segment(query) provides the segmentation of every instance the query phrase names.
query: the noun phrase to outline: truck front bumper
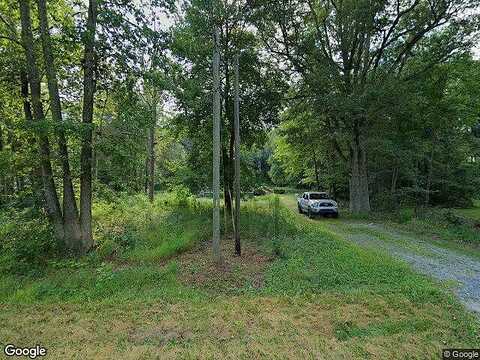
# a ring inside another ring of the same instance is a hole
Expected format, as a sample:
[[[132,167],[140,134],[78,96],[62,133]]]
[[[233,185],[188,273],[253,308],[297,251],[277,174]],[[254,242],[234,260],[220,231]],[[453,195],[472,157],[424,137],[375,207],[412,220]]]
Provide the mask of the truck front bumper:
[[[317,215],[338,215],[338,209],[333,207],[323,207],[319,208],[311,208],[310,210],[312,214]]]

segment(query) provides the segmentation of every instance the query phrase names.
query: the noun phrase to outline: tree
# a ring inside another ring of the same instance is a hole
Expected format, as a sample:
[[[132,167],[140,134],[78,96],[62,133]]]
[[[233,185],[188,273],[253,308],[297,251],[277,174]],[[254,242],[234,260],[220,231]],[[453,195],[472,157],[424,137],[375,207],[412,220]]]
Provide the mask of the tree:
[[[97,17],[97,0],[89,0],[86,31],[83,36],[84,48],[84,53],[83,68],[84,72],[83,81],[83,99],[82,120],[84,125],[82,141],[81,158],[80,195],[80,223],[82,232],[83,250],[89,250],[93,244],[92,228],[92,132],[95,85],[95,37]]]
[[[38,0],[37,2],[43,52],[44,63],[46,71],[50,101],[50,110],[54,121],[58,123],[57,128],[57,134],[60,160],[61,160],[63,176],[63,218],[64,236],[63,240],[66,246],[69,250],[77,253],[83,251],[81,243],[82,239],[82,235],[80,227],[78,210],[72,181],[69,158],[66,135],[63,128],[62,109],[59,92],[57,74],[49,30],[46,2],[45,0]]]
[[[63,241],[64,233],[63,220],[55,185],[50,155],[50,144],[45,123],[45,116],[41,99],[41,91],[40,80],[33,43],[33,35],[31,27],[30,4],[29,0],[19,0],[21,23],[22,41],[25,52],[26,62],[26,70],[29,81],[34,120],[39,126],[39,130],[40,166],[42,174],[43,190],[48,215],[54,227],[55,236],[59,241]]]
[[[287,72],[293,69],[299,78],[300,97],[310,97],[314,103],[314,110],[326,115],[324,128],[328,130],[335,143],[335,147],[341,157],[348,157],[350,176],[350,209],[356,213],[370,211],[368,164],[368,143],[371,126],[376,119],[369,116],[374,110],[369,105],[372,92],[377,94],[388,77],[402,77],[405,69],[415,58],[415,52],[421,44],[439,33],[448,33],[446,40],[431,54],[431,58],[419,72],[429,68],[434,64],[444,61],[458,51],[469,48],[472,38],[473,24],[458,16],[476,6],[473,0],[442,0],[426,1],[420,0],[372,1],[368,0],[320,1],[284,1],[280,2],[256,1],[256,24],[264,41],[272,56],[279,57],[288,62]]]

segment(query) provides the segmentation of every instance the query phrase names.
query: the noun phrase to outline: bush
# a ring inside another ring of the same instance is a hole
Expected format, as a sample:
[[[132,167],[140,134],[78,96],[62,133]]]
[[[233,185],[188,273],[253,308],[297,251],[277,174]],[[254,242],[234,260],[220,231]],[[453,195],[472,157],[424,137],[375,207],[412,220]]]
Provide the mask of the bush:
[[[398,209],[399,204],[398,200],[398,196],[397,194],[393,194],[390,192],[382,192],[375,194],[372,198],[372,208],[373,208],[379,211],[392,211]]]
[[[42,218],[30,218],[28,210],[23,212],[9,211],[0,215],[0,239],[2,239],[0,245],[0,272],[4,273],[29,274],[38,272],[45,267],[46,260],[57,254],[57,246],[50,226],[46,220]]]
[[[167,202],[169,205],[180,206],[184,206],[195,205],[196,198],[190,190],[190,189],[183,185],[177,185],[172,188],[167,197]]]
[[[453,210],[449,209],[427,208],[418,208],[414,215],[413,210],[406,209],[395,214],[398,215],[389,219],[395,222],[403,224],[408,228],[416,232],[430,236],[433,235],[440,238],[457,242],[468,243],[475,245],[480,245],[480,233],[476,227],[475,221],[465,217],[461,216]]]
[[[157,195],[154,202],[150,203],[145,195],[127,196],[119,197],[114,203],[97,202],[94,207],[94,225],[97,248],[96,254],[101,258],[110,260],[117,259],[132,261],[153,262],[186,250],[205,238],[206,233],[210,234],[210,218],[211,210],[210,205],[196,199],[186,187],[176,187],[174,192]]]

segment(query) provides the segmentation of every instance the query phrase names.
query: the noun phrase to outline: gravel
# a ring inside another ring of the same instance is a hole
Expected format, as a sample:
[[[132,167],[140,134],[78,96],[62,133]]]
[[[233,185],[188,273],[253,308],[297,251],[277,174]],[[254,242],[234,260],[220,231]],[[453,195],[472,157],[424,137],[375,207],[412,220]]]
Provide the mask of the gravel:
[[[453,290],[465,307],[480,316],[480,260],[457,251],[437,246],[420,239],[396,231],[379,224],[349,223],[346,228],[332,225],[331,230],[339,232],[349,240],[363,246],[381,249],[394,256],[407,262],[417,271],[443,282],[454,282]],[[349,232],[347,228],[352,228],[356,231]]]

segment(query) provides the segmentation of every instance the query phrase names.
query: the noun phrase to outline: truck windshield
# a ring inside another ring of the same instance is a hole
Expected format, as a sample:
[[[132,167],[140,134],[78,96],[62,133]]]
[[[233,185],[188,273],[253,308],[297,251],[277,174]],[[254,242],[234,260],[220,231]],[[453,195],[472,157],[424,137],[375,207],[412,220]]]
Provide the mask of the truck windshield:
[[[310,195],[310,199],[312,200],[329,199],[329,196],[327,194],[321,193],[311,193]]]

